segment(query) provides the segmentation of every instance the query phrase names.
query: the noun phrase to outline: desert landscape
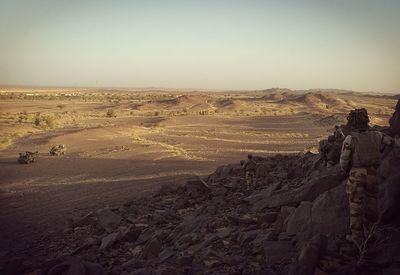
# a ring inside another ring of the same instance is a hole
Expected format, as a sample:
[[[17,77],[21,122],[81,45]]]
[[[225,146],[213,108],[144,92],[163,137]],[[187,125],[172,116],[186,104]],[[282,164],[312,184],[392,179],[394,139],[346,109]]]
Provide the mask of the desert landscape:
[[[50,255],[57,255],[59,246],[49,246],[45,240],[56,239],[65,229],[69,219],[105,206],[114,207],[133,200],[156,193],[163,185],[180,186],[193,176],[204,177],[214,172],[216,168],[231,163],[237,163],[251,154],[262,157],[281,155],[297,156],[309,151],[317,154],[319,141],[326,138],[332,131],[334,126],[343,124],[349,110],[356,108],[367,108],[370,115],[372,125],[387,126],[399,96],[382,94],[376,95],[337,90],[317,90],[295,91],[287,89],[274,89],[251,91],[199,91],[159,90],[38,88],[14,88],[6,87],[0,89],[0,125],[1,231],[2,255],[31,255],[31,260],[39,262]],[[22,165],[17,162],[18,154],[27,151],[38,151],[39,155],[34,164]],[[68,152],[61,156],[50,156],[50,147],[64,143]]]

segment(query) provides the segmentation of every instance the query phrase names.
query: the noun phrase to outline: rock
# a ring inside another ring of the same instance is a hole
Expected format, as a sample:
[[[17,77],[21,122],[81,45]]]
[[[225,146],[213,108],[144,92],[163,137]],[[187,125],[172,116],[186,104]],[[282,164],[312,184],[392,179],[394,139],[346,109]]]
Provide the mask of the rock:
[[[120,233],[118,232],[114,232],[116,233],[112,233],[103,238],[101,242],[100,250],[104,250],[110,247],[118,240],[119,236]]]
[[[302,249],[295,265],[293,265],[291,271],[290,269],[289,275],[303,275],[314,274],[314,271],[318,263],[320,256],[325,252],[327,245],[327,240],[326,236],[319,234],[314,236],[308,244],[304,247]]]
[[[169,248],[167,248],[163,250],[159,255],[159,259],[158,263],[162,263],[167,260],[176,255],[176,252]]]
[[[261,230],[254,230],[252,231],[244,232],[240,233],[239,238],[238,236],[238,240],[239,242],[241,247],[243,247],[247,244],[253,241],[261,232]]]
[[[291,216],[294,212],[297,209],[294,207],[286,206],[283,206],[282,208],[281,206],[281,210],[277,220],[276,223],[282,223],[278,225],[274,225],[275,228],[279,228],[278,232],[279,231],[283,231],[286,232],[287,230],[287,225],[289,216]]]
[[[147,228],[143,230],[139,236],[135,244],[137,245],[142,244],[146,242],[152,237],[153,233],[150,228]]]
[[[108,273],[102,266],[96,263],[92,263],[90,262],[84,261],[84,265],[86,270],[86,275],[104,275]]]
[[[93,223],[93,218],[92,220],[93,214],[93,212],[89,212],[89,213],[82,217],[74,218],[70,218],[68,219],[68,223],[70,228],[80,227],[89,225]]]
[[[188,179],[185,185],[185,189],[187,194],[191,197],[198,197],[200,194],[209,193],[211,190],[207,183],[200,179],[200,177],[194,177],[189,179]]]
[[[109,233],[110,233],[119,226],[120,223],[122,219],[121,217],[113,212],[109,209],[108,208],[104,208],[97,211],[96,214],[99,224]]]
[[[286,232],[290,234],[304,234],[303,232],[307,231],[310,228],[311,224],[311,215],[312,203],[310,202],[302,202],[299,206],[294,212],[288,219],[287,224],[287,228]]]
[[[400,226],[400,220],[398,217],[398,210],[400,206],[400,185],[397,183],[400,182],[400,173],[396,167],[400,167],[400,149],[396,149],[399,150],[398,156],[394,154],[398,152],[391,151],[392,156],[387,156],[391,164],[398,164],[395,166],[389,166],[388,170],[386,174],[387,178],[382,186],[383,191],[383,195],[380,201],[380,212],[382,213],[381,217],[382,223],[387,224],[395,224],[396,226]]]
[[[226,217],[235,224],[256,224],[257,222],[258,221],[254,218],[247,216],[239,217],[235,215],[227,215]]]
[[[270,185],[266,188],[260,191],[258,191],[258,190],[254,192],[249,196],[246,197],[242,200],[252,205],[253,205],[257,208],[257,204],[261,201],[269,199],[268,198],[273,192],[281,187],[281,183],[280,182],[276,182]]]
[[[348,200],[347,195],[345,192],[345,181],[342,184],[320,195],[314,202],[312,206],[311,213],[311,219],[313,223],[313,232],[318,233],[328,236],[330,239],[337,235],[346,235],[349,225],[349,215]]]
[[[306,185],[296,189],[284,192],[280,192],[272,195],[258,202],[255,206],[255,210],[259,211],[267,207],[277,207],[290,204],[297,203],[304,201],[312,201],[316,198],[321,194],[330,189],[335,187],[340,184],[342,180],[346,178],[345,172],[334,170],[332,168],[331,174],[325,175],[312,180]]]
[[[162,185],[160,189],[158,194],[159,196],[163,196],[176,192],[178,187],[177,185],[165,184],[163,185]]]
[[[131,226],[120,228],[119,240],[123,242],[134,242],[138,239],[141,234],[141,229],[133,225],[129,225]]]
[[[268,177],[270,170],[271,172],[271,167],[269,163],[257,163],[256,166],[256,171],[255,175],[257,179],[260,179]]]
[[[392,136],[400,136],[400,98],[396,104],[395,111],[389,121],[389,124],[390,126],[388,130],[388,134]]]
[[[146,243],[145,247],[143,249],[142,253],[142,257],[145,259],[150,259],[157,258],[159,255],[162,249],[162,246],[160,242],[157,237],[155,237]]]
[[[271,223],[275,222],[278,216],[278,213],[276,212],[268,212],[264,214],[258,216],[257,219],[259,223]]]
[[[27,267],[24,263],[22,258],[17,257],[13,258],[8,258],[6,262],[5,262],[3,267],[0,271],[3,271],[5,275],[6,274],[11,274],[9,275],[18,274],[23,274],[25,270],[26,272]]]
[[[83,261],[78,257],[74,257],[68,256],[63,262],[52,267],[42,271],[42,274],[51,275],[104,275],[108,273],[106,271],[101,265]]]
[[[396,275],[400,274],[400,268],[387,268],[389,269],[384,269],[381,274],[384,275]]]
[[[278,263],[290,263],[296,251],[292,241],[266,241],[263,243],[266,263],[268,265],[272,265]]]
[[[152,275],[153,273],[152,269],[145,267],[143,268],[141,268],[134,271],[128,274],[131,275]]]

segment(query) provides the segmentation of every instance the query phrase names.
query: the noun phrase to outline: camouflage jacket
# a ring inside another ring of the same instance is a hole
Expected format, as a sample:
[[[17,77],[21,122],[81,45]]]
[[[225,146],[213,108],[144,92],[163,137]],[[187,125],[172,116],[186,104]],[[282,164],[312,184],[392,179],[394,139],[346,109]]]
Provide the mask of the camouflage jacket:
[[[343,170],[347,172],[353,167],[357,167],[354,162],[357,162],[357,159],[355,147],[356,139],[354,136],[357,134],[352,133],[346,136],[342,146],[340,158],[340,165]],[[396,144],[398,147],[398,141],[378,131],[369,131],[370,135],[376,140],[378,141],[375,147],[371,145],[371,148],[365,148],[359,149],[367,151],[367,154],[373,155],[374,154],[373,150],[378,150],[374,153],[380,154],[384,150],[385,146],[392,146]]]

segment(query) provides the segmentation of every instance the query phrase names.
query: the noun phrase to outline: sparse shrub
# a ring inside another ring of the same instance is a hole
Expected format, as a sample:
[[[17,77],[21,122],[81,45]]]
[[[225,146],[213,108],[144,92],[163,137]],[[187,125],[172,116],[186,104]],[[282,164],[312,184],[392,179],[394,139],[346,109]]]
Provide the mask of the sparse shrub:
[[[39,113],[38,112],[34,118],[34,124],[35,126],[39,126],[43,128],[54,128],[55,126],[55,120],[54,116],[50,115],[43,116]]]
[[[36,126],[40,126],[41,124],[41,122],[40,113],[37,113],[34,119],[34,125]]]
[[[160,114],[160,112],[159,111],[155,111],[154,114],[154,116],[159,116]]]
[[[61,109],[65,108],[67,106],[64,104],[58,104],[57,107]]]
[[[203,110],[199,111],[199,114],[202,115],[208,115],[209,113],[209,111],[207,110]]]
[[[43,122],[44,120],[46,126],[50,128],[54,128],[55,124],[55,120],[53,116],[49,115],[47,117],[46,115],[43,119]]]
[[[115,110],[113,109],[109,109],[108,111],[107,109],[106,116],[106,117],[113,118],[111,117],[116,117],[117,116]]]

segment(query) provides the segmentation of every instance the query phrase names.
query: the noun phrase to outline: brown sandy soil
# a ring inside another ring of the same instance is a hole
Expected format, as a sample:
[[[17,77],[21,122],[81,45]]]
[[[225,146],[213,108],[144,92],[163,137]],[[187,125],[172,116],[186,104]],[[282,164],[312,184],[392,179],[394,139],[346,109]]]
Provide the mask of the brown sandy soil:
[[[0,256],[28,255],[40,261],[41,257],[55,252],[45,244],[49,238],[59,238],[68,217],[100,208],[107,205],[114,206],[139,196],[151,194],[164,184],[180,184],[192,175],[203,175],[211,173],[219,166],[244,159],[249,152],[258,155],[287,154],[298,153],[307,148],[315,148],[321,138],[325,137],[336,122],[344,117],[344,113],[331,112],[322,102],[345,102],[341,107],[342,112],[359,104],[373,110],[373,123],[385,124],[397,100],[390,98],[373,98],[354,96],[323,95],[301,96],[295,94],[270,96],[266,99],[259,95],[222,94],[198,96],[186,96],[156,93],[138,96],[125,94],[99,93],[82,96],[51,99],[47,98],[18,98],[27,91],[11,98],[3,98],[0,107],[0,127],[3,149],[0,154],[0,243],[2,248]],[[27,165],[21,165],[16,162],[18,153],[30,150],[40,152],[37,162]],[[65,143],[68,152],[65,156],[53,157],[48,153],[51,146]],[[51,116],[55,120],[48,126],[43,119],[37,126],[34,122],[38,111],[42,117]],[[317,121],[334,114],[333,122],[322,124]],[[105,112],[110,109],[115,109],[117,117],[107,117]],[[288,97],[286,103],[282,103],[281,96]],[[200,115],[206,108],[208,113]]]

